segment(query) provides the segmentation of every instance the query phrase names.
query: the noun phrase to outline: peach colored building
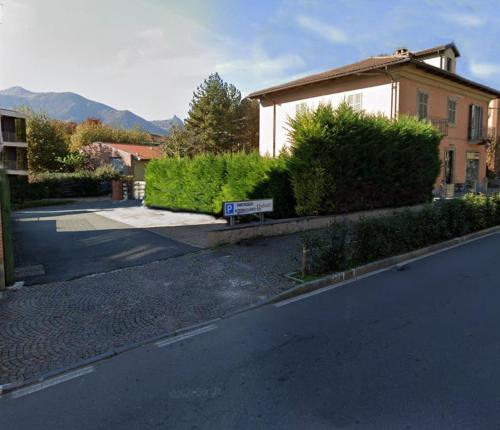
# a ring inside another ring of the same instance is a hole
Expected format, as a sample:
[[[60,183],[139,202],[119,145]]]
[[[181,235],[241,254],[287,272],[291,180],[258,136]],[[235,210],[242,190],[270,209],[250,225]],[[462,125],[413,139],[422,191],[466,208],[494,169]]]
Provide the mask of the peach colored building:
[[[260,100],[260,124],[259,149],[261,154],[275,156],[290,145],[288,121],[303,106],[314,108],[320,103],[330,103],[335,106],[345,101],[354,108],[373,114],[382,114],[390,118],[396,118],[401,114],[408,114],[433,123],[443,134],[440,150],[442,162],[442,169],[435,188],[440,189],[442,184],[450,192],[463,189],[483,190],[486,184],[486,147],[495,135],[496,122],[488,119],[489,107],[498,106],[499,91],[460,76],[456,72],[456,63],[460,54],[454,43],[440,46],[416,52],[402,48],[389,55],[376,56],[345,66],[251,93],[248,97]]]
[[[111,164],[122,174],[133,176],[134,181],[144,181],[145,168],[150,159],[161,158],[161,151],[159,146],[139,145],[116,143],[95,142],[85,147],[81,150],[89,156],[96,166],[100,165]]]

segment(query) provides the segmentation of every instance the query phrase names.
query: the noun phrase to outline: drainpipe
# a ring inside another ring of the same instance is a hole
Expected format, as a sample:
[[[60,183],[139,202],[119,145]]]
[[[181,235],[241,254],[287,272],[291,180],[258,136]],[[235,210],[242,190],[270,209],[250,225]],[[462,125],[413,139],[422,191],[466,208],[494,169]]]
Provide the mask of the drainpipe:
[[[277,132],[276,123],[276,101],[270,98],[265,94],[262,97],[262,99],[266,99],[272,102],[273,108],[273,120],[272,141],[272,158],[276,157],[276,130]]]
[[[273,147],[272,154],[274,159],[276,155],[276,104],[273,100]]]

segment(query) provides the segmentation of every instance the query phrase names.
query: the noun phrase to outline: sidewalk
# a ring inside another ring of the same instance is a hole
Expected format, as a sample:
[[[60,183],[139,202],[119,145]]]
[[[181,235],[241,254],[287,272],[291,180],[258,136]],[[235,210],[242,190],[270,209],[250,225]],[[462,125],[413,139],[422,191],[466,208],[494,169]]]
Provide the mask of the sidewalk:
[[[25,287],[17,292],[9,292],[0,302],[0,384],[20,381],[47,373],[152,337],[170,332],[215,318],[221,317],[248,306],[257,304],[293,286],[293,282],[282,275],[299,268],[300,240],[298,235],[261,239],[246,244],[223,247],[216,250],[205,250],[148,264],[85,277],[71,281]]]

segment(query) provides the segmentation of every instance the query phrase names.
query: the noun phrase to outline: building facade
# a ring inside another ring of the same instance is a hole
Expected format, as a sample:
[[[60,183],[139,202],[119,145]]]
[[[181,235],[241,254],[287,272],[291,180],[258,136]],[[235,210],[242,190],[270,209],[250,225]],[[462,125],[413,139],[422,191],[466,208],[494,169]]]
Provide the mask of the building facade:
[[[28,146],[26,138],[26,115],[16,111],[0,108],[0,147],[1,157],[0,161],[2,166],[6,171],[9,176],[28,176],[27,148]]]
[[[134,181],[144,181],[145,170],[149,160],[161,157],[161,151],[159,146],[143,145],[101,142],[95,142],[91,144],[83,147],[81,151],[89,156],[96,166],[103,165],[111,165],[119,172],[124,175],[132,176]]]
[[[452,191],[458,189],[483,190],[486,185],[486,146],[496,135],[494,124],[488,117],[488,108],[497,103],[500,93],[496,90],[456,75],[456,63],[460,53],[453,43],[413,53],[404,48],[396,50],[393,54],[374,57],[322,73],[252,93],[248,97],[260,100],[260,123],[259,150],[262,155],[275,156],[290,145],[288,120],[302,107],[315,108],[321,103],[331,103],[334,107],[345,101],[354,108],[373,114],[381,114],[389,118],[396,118],[403,113],[433,123],[443,134],[440,150],[442,165],[441,173],[436,183],[436,190],[444,185]]]

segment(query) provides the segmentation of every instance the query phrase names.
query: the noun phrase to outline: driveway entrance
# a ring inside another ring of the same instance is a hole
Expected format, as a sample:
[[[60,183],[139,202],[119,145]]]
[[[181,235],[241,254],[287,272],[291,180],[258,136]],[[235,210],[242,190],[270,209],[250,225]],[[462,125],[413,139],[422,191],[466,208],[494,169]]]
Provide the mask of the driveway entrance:
[[[102,215],[117,209],[125,213],[138,205],[136,201],[114,202],[107,200],[90,202],[82,202],[69,205],[23,210],[13,214],[14,232],[14,245],[17,279],[30,284],[67,280],[90,274],[105,272],[124,267],[139,265],[184,254],[198,250],[199,248],[155,233],[149,230],[114,220]]]

